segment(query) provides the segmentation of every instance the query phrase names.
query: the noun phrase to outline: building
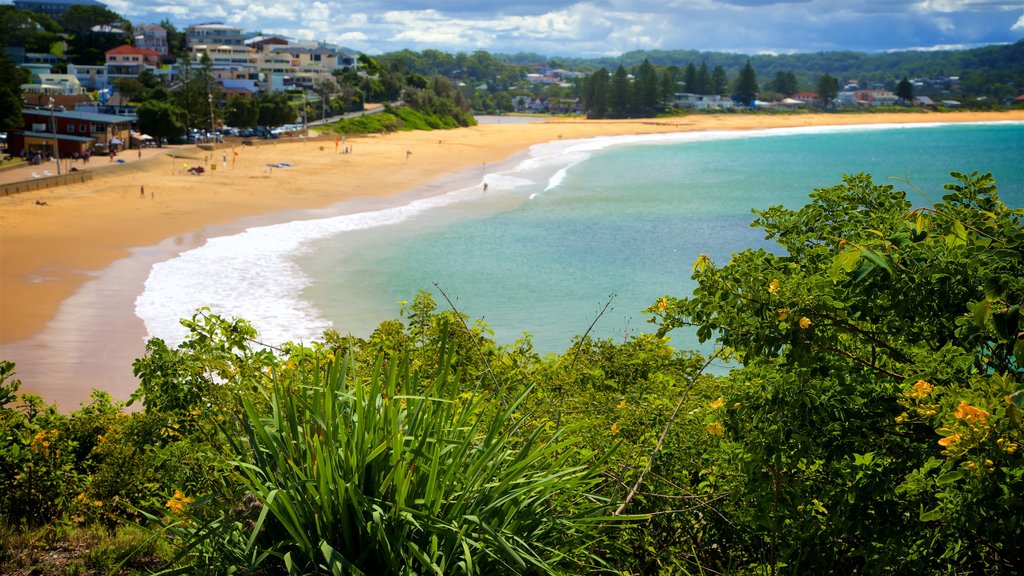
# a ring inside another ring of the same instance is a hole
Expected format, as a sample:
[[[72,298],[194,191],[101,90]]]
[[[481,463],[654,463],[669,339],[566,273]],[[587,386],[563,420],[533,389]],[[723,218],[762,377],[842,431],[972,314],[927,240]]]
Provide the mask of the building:
[[[186,46],[189,50],[194,46],[200,45],[217,46],[244,46],[245,40],[241,29],[217,22],[189,26],[186,30]]]
[[[161,55],[153,50],[142,48],[137,48],[126,44],[112,49],[105,52],[105,63],[108,75],[113,76],[136,76],[146,68],[155,68],[160,66]]]
[[[700,110],[719,109],[730,109],[735,106],[734,102],[729,98],[718,95],[701,95],[689,93],[676,93],[674,96],[674,106],[677,108]]]
[[[68,11],[71,7],[76,5],[87,6],[94,6],[103,8],[107,8],[106,4],[93,0],[14,0],[13,4],[17,10],[26,10],[46,15],[55,19]]]
[[[21,129],[8,132],[8,151],[15,155],[31,155],[36,152],[53,155],[55,140],[59,147],[59,155],[64,158],[84,154],[88,151],[105,153],[111,145],[116,146],[129,141],[131,124],[137,119],[133,116],[120,116],[61,110],[56,107],[28,108],[22,110],[23,125]]]
[[[136,48],[152,50],[163,56],[169,55],[169,47],[166,29],[161,26],[154,24],[143,24],[134,25],[134,34],[133,41]]]
[[[39,83],[25,84],[21,85],[21,91],[24,93],[37,93],[51,95],[59,94],[62,95],[77,95],[85,93],[77,77],[71,74],[62,74],[42,73],[38,75]]]

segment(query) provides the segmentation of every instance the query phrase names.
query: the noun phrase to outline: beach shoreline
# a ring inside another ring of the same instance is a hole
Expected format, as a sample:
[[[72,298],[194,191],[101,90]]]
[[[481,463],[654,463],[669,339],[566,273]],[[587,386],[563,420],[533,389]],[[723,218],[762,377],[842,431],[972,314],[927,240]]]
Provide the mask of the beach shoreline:
[[[526,152],[531,146],[556,140],[688,131],[737,130],[837,125],[1024,121],[1023,111],[989,113],[734,115],[612,121],[559,120],[527,123],[489,124],[450,131],[400,133],[347,139],[344,143],[325,140],[243,147],[225,163],[221,152],[189,151],[192,155],[209,154],[218,168],[198,177],[185,174],[183,162],[155,156],[135,165],[133,170],[106,169],[89,182],[0,198],[0,359],[15,361],[24,391],[38,394],[67,411],[88,398],[90,388],[100,388],[122,401],[136,388],[130,362],[144,354],[146,330],[134,313],[134,303],[153,264],[204,242],[208,238],[265,223],[280,222],[345,202],[375,206],[440,193],[450,188],[452,179],[469,179]],[[281,169],[268,166],[280,162],[292,164]]]

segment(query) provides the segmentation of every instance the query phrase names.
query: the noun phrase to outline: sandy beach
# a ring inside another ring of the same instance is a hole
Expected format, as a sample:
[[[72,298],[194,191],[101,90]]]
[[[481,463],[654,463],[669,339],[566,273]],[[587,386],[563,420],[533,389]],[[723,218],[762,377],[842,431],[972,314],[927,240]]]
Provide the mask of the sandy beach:
[[[320,208],[351,199],[394,196],[419,186],[436,184],[470,170],[506,161],[536,144],[559,139],[696,130],[737,130],[800,126],[944,122],[1024,121],[1024,111],[994,113],[739,115],[688,116],[672,119],[597,121],[559,119],[525,123],[502,122],[455,130],[352,137],[339,142],[332,138],[287,143],[268,141],[208,151],[193,147],[146,150],[142,159],[129,152],[123,165],[94,158],[92,181],[0,197],[0,359],[15,361],[24,391],[39,394],[64,410],[75,409],[95,387],[111,393],[116,399],[126,399],[137,383],[131,373],[131,362],[144,354],[145,330],[132,307],[152,264],[198,245],[211,236],[239,229],[246,222],[287,220],[289,211]],[[0,183],[31,177],[29,168],[0,173]],[[204,165],[207,172],[198,176],[185,172],[189,165]],[[284,169],[269,166],[288,162]]]

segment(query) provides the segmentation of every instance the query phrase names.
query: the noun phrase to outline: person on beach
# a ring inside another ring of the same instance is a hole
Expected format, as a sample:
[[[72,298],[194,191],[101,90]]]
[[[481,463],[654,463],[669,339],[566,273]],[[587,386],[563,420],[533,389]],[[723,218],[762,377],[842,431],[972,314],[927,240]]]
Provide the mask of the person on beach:
[[[139,198],[142,199],[146,198],[145,197],[144,186],[145,185],[140,186],[140,194]]]

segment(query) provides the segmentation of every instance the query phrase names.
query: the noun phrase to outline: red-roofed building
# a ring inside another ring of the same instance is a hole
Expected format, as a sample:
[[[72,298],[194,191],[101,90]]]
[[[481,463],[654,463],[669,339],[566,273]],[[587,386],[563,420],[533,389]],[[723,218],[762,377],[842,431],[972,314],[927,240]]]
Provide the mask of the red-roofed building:
[[[136,76],[145,68],[155,68],[160,66],[161,54],[157,51],[145,48],[137,48],[126,44],[109,50],[105,54],[105,62],[108,75],[115,76]]]
[[[799,93],[792,94],[790,98],[803,102],[808,103],[813,103],[818,100],[818,94],[811,92],[797,92]]]

